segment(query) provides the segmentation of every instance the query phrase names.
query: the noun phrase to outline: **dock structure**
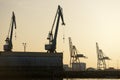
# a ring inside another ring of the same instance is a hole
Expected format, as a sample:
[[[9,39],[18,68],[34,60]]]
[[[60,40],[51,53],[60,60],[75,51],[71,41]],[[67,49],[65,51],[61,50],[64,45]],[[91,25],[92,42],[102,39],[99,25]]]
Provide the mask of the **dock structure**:
[[[116,71],[118,70],[114,71],[65,71],[64,75],[63,73],[64,78],[107,78],[105,79],[110,78],[119,78],[120,80],[120,71]]]
[[[37,78],[38,74],[40,77],[40,75],[44,77],[46,76],[50,77],[50,76],[54,74],[52,73],[58,72],[63,70],[63,53],[55,53],[39,52],[0,52],[0,78],[3,77],[7,78],[10,77],[10,78],[12,77],[16,78],[14,77],[29,77],[33,76],[34,78],[34,74]]]
[[[0,79],[4,78],[11,79],[9,78],[14,79],[12,78],[17,79],[17,78],[26,79],[34,79],[47,78],[51,78],[51,79],[55,78],[59,78],[61,80],[64,78],[120,78],[120,70],[102,70],[86,71],[65,71],[63,68],[63,53],[54,53],[38,52],[0,52]]]
[[[38,79],[45,78],[52,79],[54,80],[55,78],[58,79],[62,80],[64,78],[78,78],[82,79],[87,78],[99,78],[103,79],[101,78],[107,79],[111,78],[116,79],[120,79],[120,71],[64,71],[66,72],[62,71],[61,72],[57,71],[53,72],[54,71],[44,71],[38,70],[38,67],[36,71],[35,70],[27,71],[28,70],[24,71],[20,71],[22,70],[15,71],[15,70],[11,72],[12,71],[0,71],[0,79],[4,78],[7,79],[5,78],[10,79],[19,79],[17,78],[22,79]]]
[[[4,70],[2,69],[9,70],[13,70],[11,71],[18,70],[23,70],[21,69],[25,70],[24,69],[28,71],[28,70],[32,71],[30,70],[38,70],[36,69],[41,70],[46,70],[51,71],[49,70],[53,71],[60,70],[60,72],[63,68],[63,54],[61,53],[55,53],[57,54],[53,53],[49,53],[51,54],[44,52],[0,52],[0,71],[1,69]]]

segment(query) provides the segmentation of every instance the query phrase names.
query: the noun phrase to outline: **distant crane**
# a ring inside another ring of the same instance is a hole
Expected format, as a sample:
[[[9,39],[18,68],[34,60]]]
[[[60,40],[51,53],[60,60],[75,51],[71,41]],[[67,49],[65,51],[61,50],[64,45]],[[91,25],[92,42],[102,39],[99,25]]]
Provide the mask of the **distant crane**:
[[[22,43],[24,48],[24,52],[26,52],[26,46],[27,44],[26,43]]]
[[[105,60],[110,60],[110,58],[104,55],[103,51],[100,49],[99,48],[97,41],[96,43],[97,55],[97,68],[98,70],[102,70],[106,69],[106,64]]]
[[[60,18],[61,16],[62,24],[63,25],[65,25],[63,17],[62,9],[59,4],[58,7],[55,17],[52,27],[51,31],[49,32],[47,40],[48,39],[49,40],[49,44],[46,44],[45,47],[45,51],[46,49],[48,53],[56,53],[56,44],[58,31],[59,24]],[[54,38],[53,35],[53,30],[56,19],[57,17],[56,27],[54,35]]]
[[[88,58],[82,54],[78,54],[78,50],[76,48],[72,43],[71,37],[67,38],[69,39],[69,43],[70,55],[70,66],[72,66],[72,63],[80,63],[80,59],[78,58]]]
[[[6,43],[3,47],[5,52],[6,51],[12,51],[13,46],[12,43],[13,30],[14,25],[16,30],[16,24],[15,15],[13,11],[12,13],[11,23],[8,33],[8,35],[5,41],[6,41]]]

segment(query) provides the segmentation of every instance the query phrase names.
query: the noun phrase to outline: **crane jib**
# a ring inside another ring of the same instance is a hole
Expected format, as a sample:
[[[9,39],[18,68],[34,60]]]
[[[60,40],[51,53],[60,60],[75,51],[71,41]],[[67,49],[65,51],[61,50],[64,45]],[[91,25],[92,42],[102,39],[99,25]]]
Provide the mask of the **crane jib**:
[[[16,30],[16,23],[15,16],[14,12],[12,12],[13,16],[12,17],[12,21],[15,27]]]

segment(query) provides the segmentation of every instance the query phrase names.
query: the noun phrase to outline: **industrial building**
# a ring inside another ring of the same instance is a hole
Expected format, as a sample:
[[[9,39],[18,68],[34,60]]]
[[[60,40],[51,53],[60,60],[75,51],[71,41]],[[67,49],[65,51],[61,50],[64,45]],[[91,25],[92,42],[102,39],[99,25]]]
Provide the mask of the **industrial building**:
[[[51,52],[51,54],[43,52],[0,52],[0,70],[8,70],[12,71],[17,70],[15,71],[20,70],[24,70],[22,71],[26,70],[29,71],[34,70],[38,70],[45,71],[43,70],[48,71],[59,71],[63,70],[63,54],[61,53],[52,54]]]
[[[81,63],[72,63],[72,70],[75,71],[85,71],[86,69],[86,63],[85,63],[79,62]]]

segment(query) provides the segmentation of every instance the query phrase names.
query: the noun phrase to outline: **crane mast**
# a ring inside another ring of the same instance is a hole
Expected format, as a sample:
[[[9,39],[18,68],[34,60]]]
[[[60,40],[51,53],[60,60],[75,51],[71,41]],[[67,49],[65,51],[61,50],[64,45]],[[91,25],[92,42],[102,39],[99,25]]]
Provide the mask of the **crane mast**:
[[[58,31],[60,19],[60,17],[62,21],[62,25],[65,25],[62,12],[62,9],[59,4],[58,7],[55,17],[52,27],[51,31],[49,32],[47,40],[48,39],[49,40],[49,44],[46,44],[45,47],[45,51],[46,49],[48,53],[55,53],[56,51],[56,44]],[[55,32],[54,34],[54,38],[53,36],[53,32],[52,34],[54,26],[56,19],[57,19]]]
[[[14,25],[16,30],[16,24],[15,15],[13,11],[12,13],[11,23],[10,27],[9,32],[10,30],[10,35],[8,31],[8,35],[5,41],[6,41],[6,44],[4,46],[4,51],[12,51],[13,46],[12,43],[13,30]]]

